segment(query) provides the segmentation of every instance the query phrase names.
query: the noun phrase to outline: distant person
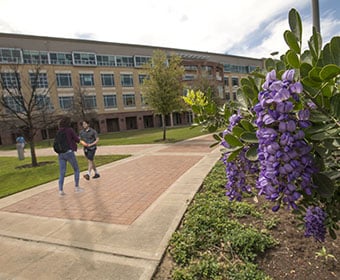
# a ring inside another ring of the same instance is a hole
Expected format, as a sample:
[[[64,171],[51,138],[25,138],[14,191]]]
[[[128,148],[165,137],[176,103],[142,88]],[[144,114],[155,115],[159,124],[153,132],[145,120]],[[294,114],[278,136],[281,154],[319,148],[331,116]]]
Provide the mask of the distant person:
[[[25,158],[24,154],[25,142],[26,144],[24,137],[21,135],[19,135],[16,139],[16,144],[18,155],[19,160],[24,160]]]
[[[92,169],[94,173],[93,179],[99,178],[101,176],[100,175],[97,171],[94,159],[99,139],[97,131],[89,126],[89,122],[85,120],[81,123],[83,128],[80,133],[80,142],[84,147],[84,154],[88,161],[88,169],[87,173],[83,176],[86,180],[90,180],[91,173]]]
[[[67,144],[69,148],[66,152],[62,152],[58,154],[59,168],[60,172],[59,179],[59,195],[64,196],[65,194],[63,189],[65,174],[66,174],[67,162],[69,162],[73,168],[74,172],[75,192],[81,192],[84,190],[79,187],[80,172],[77,160],[75,154],[77,150],[77,143],[81,142],[77,135],[71,127],[71,121],[69,117],[65,117],[61,119],[59,125],[59,129],[57,133],[61,132],[65,132]]]

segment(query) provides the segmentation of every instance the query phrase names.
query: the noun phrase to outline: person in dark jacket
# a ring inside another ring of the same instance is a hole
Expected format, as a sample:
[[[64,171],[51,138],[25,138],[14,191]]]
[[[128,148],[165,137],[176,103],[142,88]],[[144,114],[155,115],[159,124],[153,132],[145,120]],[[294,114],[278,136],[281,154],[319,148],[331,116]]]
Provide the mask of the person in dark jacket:
[[[65,193],[63,189],[64,181],[66,172],[67,162],[69,162],[73,168],[74,172],[75,192],[81,192],[84,190],[79,187],[80,172],[77,160],[75,154],[77,150],[77,144],[81,141],[71,126],[71,121],[69,117],[65,117],[60,120],[59,126],[59,130],[65,131],[69,149],[67,152],[58,154],[59,168],[60,173],[59,178],[59,195],[64,197]]]

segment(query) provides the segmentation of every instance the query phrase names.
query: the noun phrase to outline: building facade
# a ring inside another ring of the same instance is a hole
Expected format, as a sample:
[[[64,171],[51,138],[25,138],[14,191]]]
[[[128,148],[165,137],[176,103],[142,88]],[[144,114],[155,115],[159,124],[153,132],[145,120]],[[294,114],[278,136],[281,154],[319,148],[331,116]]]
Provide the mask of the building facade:
[[[162,50],[169,55],[174,54],[181,56],[185,72],[183,83],[189,88],[203,75],[208,79],[213,81],[217,88],[218,96],[223,103],[237,98],[236,91],[241,78],[246,76],[256,68],[263,68],[263,60],[245,57],[195,51],[148,46],[75,39],[58,38],[0,33],[0,74],[3,82],[14,82],[14,65],[18,70],[22,81],[26,80],[32,82],[33,73],[39,65],[39,76],[36,82],[37,90],[48,90],[47,98],[52,110],[57,114],[72,114],[74,103],[77,95],[81,95],[84,109],[95,114],[96,123],[95,127],[99,132],[103,133],[161,126],[161,120],[143,101],[141,86],[147,75],[143,66],[152,57],[154,50]],[[191,112],[175,112],[167,118],[167,125],[171,126],[191,124],[192,120]],[[17,131],[0,130],[0,144],[13,144],[16,137]],[[37,133],[36,140],[44,139],[53,137],[58,126],[54,125]],[[0,108],[3,112],[6,108]]]

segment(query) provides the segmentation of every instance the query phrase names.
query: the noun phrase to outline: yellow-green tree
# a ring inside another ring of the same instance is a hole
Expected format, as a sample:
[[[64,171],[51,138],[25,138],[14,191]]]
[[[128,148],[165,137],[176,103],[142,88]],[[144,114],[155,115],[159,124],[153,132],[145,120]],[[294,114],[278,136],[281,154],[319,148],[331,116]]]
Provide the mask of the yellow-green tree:
[[[166,140],[166,128],[165,117],[174,111],[181,109],[183,105],[182,94],[183,96],[183,91],[182,78],[184,73],[184,69],[181,65],[181,58],[177,55],[170,55],[169,58],[164,51],[156,50],[153,54],[150,63],[146,65],[146,67],[148,78],[144,80],[142,87],[142,91],[146,104],[153,109],[155,113],[160,114],[162,119],[163,135],[163,141]]]

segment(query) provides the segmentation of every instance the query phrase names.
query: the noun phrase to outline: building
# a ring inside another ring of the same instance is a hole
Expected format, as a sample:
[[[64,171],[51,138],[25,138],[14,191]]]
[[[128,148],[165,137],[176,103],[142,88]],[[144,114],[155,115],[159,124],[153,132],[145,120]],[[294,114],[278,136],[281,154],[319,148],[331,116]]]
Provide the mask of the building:
[[[36,82],[38,87],[44,89],[49,88],[48,100],[51,104],[51,108],[58,114],[71,113],[75,95],[79,93],[83,96],[85,109],[96,113],[96,128],[102,133],[161,126],[161,120],[143,102],[143,97],[141,93],[141,85],[146,74],[142,66],[150,59],[156,49],[164,51],[168,54],[179,54],[182,58],[182,62],[186,72],[182,81],[188,86],[192,85],[199,76],[203,73],[215,82],[218,89],[219,98],[225,102],[231,99],[236,99],[236,90],[242,77],[247,75],[257,67],[263,68],[263,60],[258,59],[213,53],[139,45],[114,43],[75,39],[57,38],[12,34],[0,33],[0,72],[3,82],[13,82],[13,66],[20,67],[20,77],[29,81],[38,64],[40,68],[39,78]],[[193,121],[190,112],[180,113],[174,112],[167,120],[167,125],[173,126],[189,124]],[[0,144],[13,144],[17,131],[0,130]],[[57,128],[55,124],[46,130],[42,129],[36,136],[37,140],[53,137]]]

